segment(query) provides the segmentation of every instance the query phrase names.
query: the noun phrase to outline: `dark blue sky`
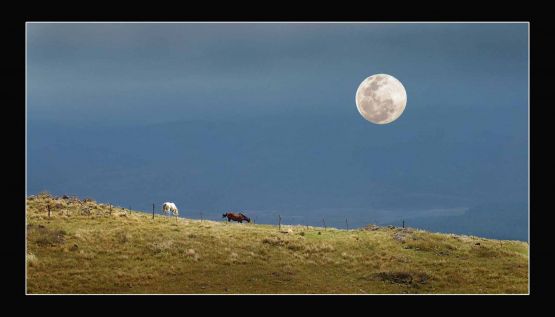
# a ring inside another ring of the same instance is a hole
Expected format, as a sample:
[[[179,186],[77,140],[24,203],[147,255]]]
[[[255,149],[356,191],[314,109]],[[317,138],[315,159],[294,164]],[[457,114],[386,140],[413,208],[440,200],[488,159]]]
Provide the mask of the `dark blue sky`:
[[[33,23],[27,25],[27,49],[28,189],[31,194],[45,189],[55,193],[69,192],[124,204],[147,206],[151,200],[172,200],[193,210],[234,208],[250,210],[318,210],[328,208],[340,213],[393,210],[402,215],[421,210],[437,210],[491,203],[527,202],[528,95],[528,24],[515,24],[321,24],[276,23],[272,24],[55,24]],[[353,98],[359,83],[374,73],[388,73],[401,81],[407,90],[408,101],[405,112],[397,121],[385,126],[372,125],[359,115]]]

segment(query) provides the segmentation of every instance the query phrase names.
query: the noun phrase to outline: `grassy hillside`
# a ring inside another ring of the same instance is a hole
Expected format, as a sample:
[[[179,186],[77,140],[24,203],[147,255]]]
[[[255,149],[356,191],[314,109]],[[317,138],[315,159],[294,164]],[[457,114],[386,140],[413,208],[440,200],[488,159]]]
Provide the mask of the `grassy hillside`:
[[[431,233],[419,230],[370,226],[364,229],[343,230],[298,226],[283,226],[281,231],[275,226],[178,219],[130,211],[87,200],[57,198],[45,194],[27,198],[27,293],[214,293],[224,294],[243,293],[528,293],[528,245],[522,242],[483,239],[475,237]],[[48,217],[48,204],[52,214]],[[186,209],[182,216],[187,217]]]

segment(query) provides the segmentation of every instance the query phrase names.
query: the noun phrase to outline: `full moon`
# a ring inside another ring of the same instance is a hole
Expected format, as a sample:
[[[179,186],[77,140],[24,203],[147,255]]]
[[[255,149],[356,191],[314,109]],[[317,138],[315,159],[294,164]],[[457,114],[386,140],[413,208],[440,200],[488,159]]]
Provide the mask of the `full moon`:
[[[387,124],[392,122],[400,117],[404,110],[407,102],[407,97],[405,89],[401,82],[391,75],[383,74],[375,74],[365,79],[359,86],[356,93],[356,105],[359,112],[366,120],[376,124]]]

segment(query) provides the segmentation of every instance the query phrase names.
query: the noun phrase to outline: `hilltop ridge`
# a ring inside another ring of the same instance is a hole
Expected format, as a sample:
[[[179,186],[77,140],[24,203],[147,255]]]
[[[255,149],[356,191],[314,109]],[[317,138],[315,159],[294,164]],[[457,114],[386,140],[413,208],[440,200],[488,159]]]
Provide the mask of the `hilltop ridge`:
[[[528,244],[520,241],[497,240],[461,235],[432,233],[411,228],[381,227],[372,225],[359,229],[345,230],[307,226],[278,226],[173,218],[140,212],[76,197],[53,197],[47,194],[27,197],[27,293],[139,293],[186,294],[205,293],[230,294],[287,293],[298,294],[337,293],[360,294],[385,293],[528,293]]]

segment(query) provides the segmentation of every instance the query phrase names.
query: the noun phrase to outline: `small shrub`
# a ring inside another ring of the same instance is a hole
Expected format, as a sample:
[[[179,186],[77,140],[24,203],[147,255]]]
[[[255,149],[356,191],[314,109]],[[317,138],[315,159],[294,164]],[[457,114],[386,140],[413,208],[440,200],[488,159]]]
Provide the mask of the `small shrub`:
[[[34,242],[41,246],[51,246],[60,244],[64,244],[66,232],[63,230],[51,230],[43,226],[39,226],[37,227],[32,227],[30,235],[34,237]]]
[[[318,250],[322,252],[330,252],[335,250],[335,249],[332,245],[325,243],[323,243],[318,246]]]
[[[116,241],[120,243],[124,243],[128,242],[131,237],[129,234],[124,231],[119,231],[115,233],[115,235]]]
[[[269,238],[264,238],[262,241],[262,243],[271,245],[272,246],[284,246],[286,242],[278,237],[271,237]]]
[[[496,250],[478,245],[479,246],[474,246],[472,249],[472,253],[473,253],[477,256],[483,258],[495,257],[496,256],[500,253],[496,251]]]
[[[292,240],[280,239],[282,238],[276,237],[271,237],[269,238],[263,238],[262,242],[271,246],[280,247],[284,247],[290,250],[295,251],[299,251],[304,249],[304,246],[300,243],[296,241]]]
[[[53,196],[47,191],[43,191],[41,192],[36,196],[39,198],[50,198]]]
[[[288,249],[294,251],[299,251],[304,250],[304,246],[300,243],[292,241],[288,241],[287,246]]]
[[[373,275],[377,280],[386,281],[391,283],[402,284],[417,284],[415,283],[424,284],[429,280],[429,276],[425,273],[421,272],[409,272],[402,271],[398,272],[380,272]]]
[[[161,253],[169,249],[170,249],[173,244],[173,241],[171,240],[164,240],[166,241],[156,242],[150,243],[148,246],[150,250],[154,252],[156,254]]]
[[[330,252],[335,250],[334,247],[329,244],[325,243],[321,243],[319,244],[315,244],[309,245],[304,249],[309,252],[308,253],[312,254],[319,253],[323,253]]]

